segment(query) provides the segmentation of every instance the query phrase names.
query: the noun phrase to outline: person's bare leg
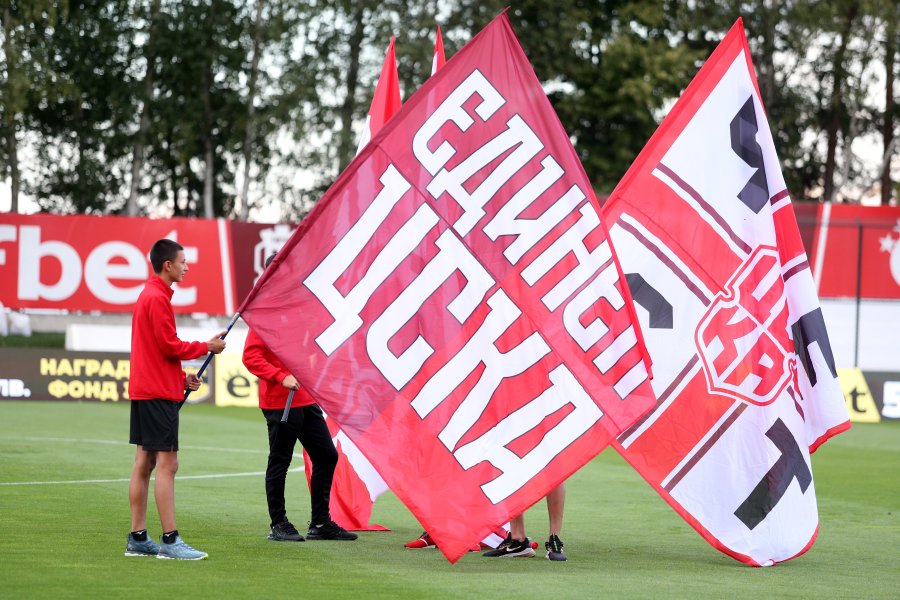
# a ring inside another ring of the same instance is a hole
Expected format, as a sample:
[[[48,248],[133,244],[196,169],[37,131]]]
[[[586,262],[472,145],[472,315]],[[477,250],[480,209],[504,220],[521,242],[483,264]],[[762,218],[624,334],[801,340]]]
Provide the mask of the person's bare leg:
[[[146,529],[146,514],[148,499],[150,477],[156,463],[156,453],[145,451],[141,445],[137,445],[136,453],[129,485],[129,499],[131,515],[131,531],[138,531]]]
[[[175,480],[175,475],[178,469],[177,451],[171,452],[159,451],[157,455],[157,470],[154,490],[157,507],[163,532],[170,532],[177,529],[175,514],[175,494],[174,490]]]
[[[513,540],[523,541],[526,540],[524,515],[520,515],[510,520],[510,532]]]
[[[546,496],[549,520],[549,524],[550,534],[560,535],[563,520],[565,500],[565,484],[561,483]]]

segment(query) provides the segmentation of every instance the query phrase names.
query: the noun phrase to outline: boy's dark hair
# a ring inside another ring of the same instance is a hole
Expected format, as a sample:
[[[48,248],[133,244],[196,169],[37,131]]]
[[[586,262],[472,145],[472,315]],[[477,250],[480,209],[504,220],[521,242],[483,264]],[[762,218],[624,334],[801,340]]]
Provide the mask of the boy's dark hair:
[[[274,259],[277,253],[278,252],[273,252],[265,261],[264,266],[267,268],[271,263]]]
[[[163,266],[166,261],[173,261],[177,258],[178,252],[183,251],[183,247],[178,243],[168,239],[160,239],[154,243],[150,251],[150,261],[155,273],[159,274],[162,270]]]

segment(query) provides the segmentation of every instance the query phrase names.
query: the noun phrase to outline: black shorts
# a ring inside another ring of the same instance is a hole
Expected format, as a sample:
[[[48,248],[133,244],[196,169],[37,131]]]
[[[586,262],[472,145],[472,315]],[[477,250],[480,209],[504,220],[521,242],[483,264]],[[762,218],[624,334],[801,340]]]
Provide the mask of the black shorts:
[[[179,407],[180,403],[175,401],[158,399],[131,401],[130,443],[140,445],[147,451],[178,451]]]

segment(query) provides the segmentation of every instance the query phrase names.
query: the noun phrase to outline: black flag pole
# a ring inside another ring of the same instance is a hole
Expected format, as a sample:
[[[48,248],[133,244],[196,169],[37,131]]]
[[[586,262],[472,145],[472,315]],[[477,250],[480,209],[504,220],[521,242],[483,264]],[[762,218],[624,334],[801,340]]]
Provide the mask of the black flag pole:
[[[240,312],[236,312],[228,324],[223,334],[218,338],[224,340],[227,335],[240,317]],[[207,356],[197,373],[197,378],[201,378],[204,372],[213,358],[214,353],[210,352]],[[186,388],[184,398],[179,408],[185,403],[192,390]]]
[[[289,393],[283,413],[281,417],[281,423],[286,423],[288,419],[289,412],[291,408],[293,398],[296,390],[292,388]]]

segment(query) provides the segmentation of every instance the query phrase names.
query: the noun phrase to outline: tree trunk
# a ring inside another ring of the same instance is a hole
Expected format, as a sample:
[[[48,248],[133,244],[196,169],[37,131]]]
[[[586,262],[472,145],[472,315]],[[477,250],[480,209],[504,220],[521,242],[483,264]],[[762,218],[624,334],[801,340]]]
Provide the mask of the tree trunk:
[[[211,136],[207,136],[205,140],[205,154],[204,158],[205,162],[204,177],[203,199],[204,217],[210,219],[215,218],[213,203],[214,181],[215,174],[214,169],[214,144]]]
[[[841,127],[841,115],[843,107],[844,60],[854,21],[859,9],[858,3],[854,2],[849,8],[845,18],[844,27],[840,34],[840,41],[834,57],[833,66],[833,87],[830,104],[829,119],[826,126],[827,146],[825,169],[823,185],[823,197],[826,202],[832,202],[835,190],[834,185],[834,178],[836,163],[836,150]]]
[[[341,171],[348,164],[354,155],[352,123],[355,110],[356,90],[358,86],[360,58],[364,36],[364,9],[358,3],[352,16],[354,29],[349,40],[349,63],[347,71],[347,94],[340,112],[342,128],[340,134],[338,161]]]
[[[146,55],[147,67],[143,83],[143,105],[140,118],[139,129],[135,138],[131,169],[131,177],[129,189],[129,194],[126,204],[126,214],[135,217],[138,213],[137,201],[141,171],[143,167],[145,145],[150,125],[150,106],[153,93],[155,69],[155,59],[152,48],[156,26],[160,11],[161,0],[152,0],[151,13],[151,19],[147,43],[148,50]]]
[[[6,80],[4,121],[6,130],[6,140],[10,174],[11,200],[10,212],[15,213],[19,212],[19,193],[20,179],[18,167],[16,129],[16,122],[13,104],[10,100],[13,92],[13,74],[16,68],[15,61],[16,54],[12,47],[11,36],[12,31],[11,22],[11,13],[9,3],[5,3],[3,13],[3,48],[6,60],[7,75]]]
[[[774,107],[778,105],[776,98],[778,91],[775,78],[775,71],[774,58],[776,43],[778,19],[778,8],[772,6],[772,0],[763,0],[758,7],[762,15],[763,29],[760,33],[762,38],[759,61],[759,83],[763,102],[765,106]]]
[[[210,92],[212,81],[211,69],[208,64],[203,73],[201,96],[204,108],[206,125],[203,138],[204,154],[203,209],[203,217],[210,219],[214,218],[213,200],[214,184],[214,157],[213,122]]]
[[[249,79],[247,109],[247,120],[243,145],[243,164],[242,185],[240,195],[241,208],[239,217],[241,221],[247,221],[249,217],[249,199],[250,165],[253,140],[255,133],[255,108],[254,103],[255,99],[262,39],[262,16],[264,4],[264,0],[256,0],[256,7],[254,40]]]
[[[892,197],[891,165],[895,146],[894,139],[894,99],[893,90],[895,79],[896,62],[898,29],[897,10],[889,11],[888,21],[886,27],[885,62],[886,79],[885,108],[882,126],[884,156],[881,177],[881,205],[888,205]]]
[[[170,177],[170,182],[172,194],[173,217],[177,217],[181,215],[181,209],[179,205],[178,198],[180,186],[179,183],[179,176],[177,170],[177,166],[174,162],[171,166]]]

